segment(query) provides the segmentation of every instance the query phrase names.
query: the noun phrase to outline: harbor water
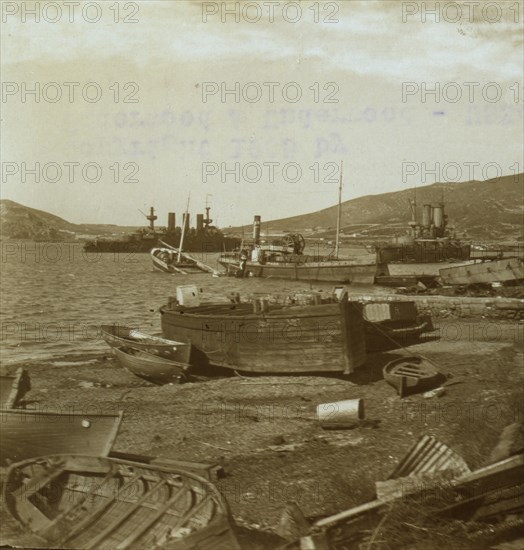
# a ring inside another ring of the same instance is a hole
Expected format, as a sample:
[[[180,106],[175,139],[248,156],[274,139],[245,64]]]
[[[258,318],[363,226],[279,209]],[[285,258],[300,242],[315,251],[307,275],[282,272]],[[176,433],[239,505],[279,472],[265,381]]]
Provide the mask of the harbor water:
[[[149,254],[84,252],[81,243],[41,243],[2,241],[0,268],[1,283],[1,362],[5,364],[67,356],[80,356],[109,350],[100,335],[100,325],[114,323],[131,325],[149,333],[160,333],[160,315],[158,309],[167,302],[169,296],[175,296],[177,286],[192,284],[203,290],[202,301],[227,300],[230,293],[282,293],[315,290],[331,293],[334,284],[273,279],[218,277],[205,273],[183,275],[154,272]],[[350,288],[350,294],[367,295],[384,291],[380,287],[356,286]],[[193,254],[193,256],[218,270],[217,254]]]

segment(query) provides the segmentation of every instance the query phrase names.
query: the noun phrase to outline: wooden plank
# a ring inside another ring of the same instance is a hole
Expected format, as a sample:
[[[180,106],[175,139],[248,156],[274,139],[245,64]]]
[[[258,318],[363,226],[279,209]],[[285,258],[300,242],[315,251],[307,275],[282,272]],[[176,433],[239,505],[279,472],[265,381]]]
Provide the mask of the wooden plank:
[[[115,493],[112,497],[103,502],[97,507],[89,512],[84,519],[79,522],[64,538],[57,542],[57,548],[67,547],[66,543],[76,536],[92,523],[98,519],[110,506],[112,506],[117,499],[117,494]],[[118,492],[122,492],[140,480],[141,475],[137,474],[127,481],[123,486],[118,489]]]
[[[185,487],[181,487],[167,502],[148,518],[148,523],[141,526],[138,530],[131,534],[117,546],[117,550],[124,550],[130,546],[147,532],[169,509],[179,498],[181,493],[184,491]],[[193,507],[190,502],[190,507],[187,513],[182,518],[189,518],[201,508],[201,505],[207,501],[209,497],[205,497],[196,507]],[[172,528],[174,529],[179,526],[179,521],[177,521],[176,527]]]
[[[143,503],[149,499],[151,495],[163,487],[167,485],[166,481],[162,479],[157,482],[152,488],[148,490],[131,506],[124,512],[118,515],[118,517],[93,538],[92,538],[88,547],[90,549],[97,548],[104,539],[113,532],[124,522],[139,509],[141,508]],[[182,489],[176,492],[178,494]]]

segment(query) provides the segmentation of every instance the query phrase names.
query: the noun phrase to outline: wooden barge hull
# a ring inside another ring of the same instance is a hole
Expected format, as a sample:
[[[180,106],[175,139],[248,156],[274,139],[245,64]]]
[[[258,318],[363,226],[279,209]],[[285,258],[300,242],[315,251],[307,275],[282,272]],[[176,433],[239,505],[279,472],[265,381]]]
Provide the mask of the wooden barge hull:
[[[349,374],[364,364],[366,357],[364,327],[361,304],[352,302],[307,306],[277,307],[260,314],[253,313],[253,304],[228,304],[203,306],[190,308],[164,306],[160,309],[163,334],[167,338],[191,341],[193,351],[190,361],[194,366],[216,365],[242,371],[269,373],[337,372]]]
[[[376,264],[356,264],[349,261],[337,260],[339,261],[313,262],[269,262],[262,264],[248,261],[246,265],[246,271],[256,277],[285,279],[303,281],[315,281],[352,284],[373,284],[376,272]],[[218,263],[227,269],[233,268],[238,270],[238,261],[231,258],[219,258]]]

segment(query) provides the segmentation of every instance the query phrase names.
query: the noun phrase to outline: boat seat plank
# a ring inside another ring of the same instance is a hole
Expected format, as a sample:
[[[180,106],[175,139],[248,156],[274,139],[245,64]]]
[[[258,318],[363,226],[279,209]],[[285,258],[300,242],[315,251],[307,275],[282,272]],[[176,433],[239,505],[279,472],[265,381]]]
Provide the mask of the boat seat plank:
[[[140,528],[129,536],[117,546],[117,550],[124,550],[128,548],[133,544],[147,532],[179,499],[183,491],[184,487],[181,487],[166,503],[156,510]],[[190,504],[190,511],[194,510]],[[190,516],[191,512],[184,514]]]
[[[100,504],[99,506],[89,512],[89,514],[82,520],[61,540],[57,544],[57,548],[66,547],[66,543],[69,541],[85,529],[89,525],[97,520],[99,516],[112,506],[117,499],[117,491],[113,496]],[[120,487],[118,492],[123,492],[141,479],[141,475],[137,474],[130,479],[121,487]]]
[[[30,482],[21,486],[18,490],[13,493],[14,498],[18,500],[23,499],[27,499],[42,488],[60,476],[65,470],[64,464],[62,462],[50,471],[49,470],[45,472],[40,476],[32,478]]]
[[[70,508],[66,508],[58,515],[57,515],[45,529],[41,531],[41,535],[46,538],[53,538],[53,531],[57,530],[62,530],[62,526],[60,525],[66,517],[72,518],[77,511],[81,509],[85,502],[87,500],[93,496],[103,486],[114,477],[113,471],[109,471],[99,484],[93,484],[90,490],[86,492],[78,491],[81,497],[77,504]]]
[[[143,503],[149,499],[151,495],[167,484],[165,480],[159,480],[154,486],[143,495],[131,506],[123,513],[119,515],[116,519],[94,537],[90,542],[89,548],[97,548],[104,539],[114,531],[125,521],[139,509],[141,508]]]

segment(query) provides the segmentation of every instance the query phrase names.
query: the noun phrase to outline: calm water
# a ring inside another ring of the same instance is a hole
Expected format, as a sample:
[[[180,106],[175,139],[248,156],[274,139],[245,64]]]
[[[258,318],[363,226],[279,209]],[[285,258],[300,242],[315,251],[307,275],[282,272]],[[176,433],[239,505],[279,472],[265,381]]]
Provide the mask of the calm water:
[[[225,299],[230,292],[245,294],[252,292],[282,292],[315,289],[331,290],[334,286],[329,283],[312,283],[251,278],[241,279],[225,277],[215,278],[208,274],[174,275],[153,271],[149,254],[84,254],[81,243],[18,243],[4,240],[0,243],[1,309],[1,361],[6,364],[32,359],[49,359],[55,356],[84,354],[108,350],[100,336],[99,325],[109,323],[130,324],[148,332],[160,332],[160,315],[157,309],[167,301],[167,297],[175,295],[177,285],[194,284],[203,289],[203,300]],[[218,270],[217,255],[194,255]],[[376,287],[353,287],[354,294],[371,294],[383,290]]]

